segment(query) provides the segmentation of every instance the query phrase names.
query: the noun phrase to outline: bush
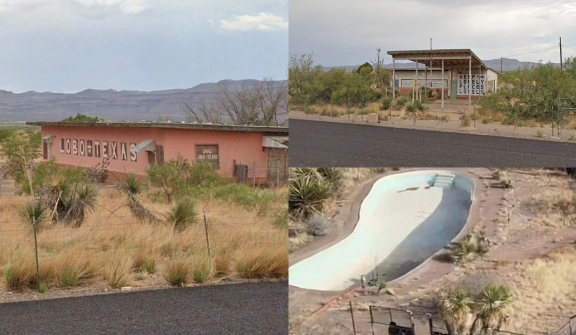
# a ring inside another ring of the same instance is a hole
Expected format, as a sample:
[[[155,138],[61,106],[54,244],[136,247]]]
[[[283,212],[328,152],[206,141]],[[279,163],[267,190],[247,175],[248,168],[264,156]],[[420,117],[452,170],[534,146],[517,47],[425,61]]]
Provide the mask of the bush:
[[[288,257],[285,249],[273,252],[268,251],[264,252],[253,252],[246,255],[242,255],[236,262],[236,270],[241,278],[251,279],[260,278],[288,278]]]
[[[20,289],[24,287],[31,287],[35,285],[36,281],[36,272],[30,264],[25,264],[20,262],[12,264],[4,271],[4,278],[6,282],[8,289]]]
[[[450,257],[455,263],[463,263],[474,260],[478,257],[483,257],[488,253],[490,246],[490,241],[486,236],[484,230],[479,230],[481,231],[476,231],[466,234],[463,241],[458,243],[455,248],[451,250]]]
[[[317,170],[323,178],[331,184],[334,191],[338,191],[341,188],[342,184],[343,174],[341,169],[340,168],[330,167],[319,167],[321,168],[317,168]]]
[[[327,220],[322,214],[318,213],[316,213],[309,219],[306,226],[307,226],[307,230],[308,234],[315,236],[321,236],[326,235],[329,229],[329,225]]]
[[[542,138],[543,136],[543,131],[541,130],[537,130],[536,138],[537,137]]]
[[[104,277],[108,283],[112,288],[119,288],[123,286],[126,286],[130,279],[130,270],[132,263],[131,259],[117,255],[106,264],[104,268]]]
[[[470,127],[471,123],[471,118],[467,114],[463,114],[460,119],[461,127]]]
[[[215,275],[219,277],[228,275],[230,271],[230,259],[227,255],[223,255],[215,258],[214,261],[215,271]]]
[[[406,96],[399,96],[394,102],[394,109],[397,110],[402,110],[408,102],[409,100],[410,99]]]
[[[213,194],[218,198],[229,201],[232,201],[241,205],[248,210],[252,210],[254,209],[261,213],[266,212],[270,205],[275,200],[275,195],[273,191],[256,188],[240,184],[228,184],[217,188]]]
[[[392,97],[386,97],[382,99],[382,103],[381,108],[383,110],[387,110],[391,108],[392,106]]]

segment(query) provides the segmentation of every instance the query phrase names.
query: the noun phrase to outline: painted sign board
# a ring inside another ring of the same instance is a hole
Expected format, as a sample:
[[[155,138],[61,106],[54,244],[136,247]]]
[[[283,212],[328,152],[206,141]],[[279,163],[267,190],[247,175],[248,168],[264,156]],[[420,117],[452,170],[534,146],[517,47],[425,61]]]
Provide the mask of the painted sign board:
[[[458,74],[458,95],[468,95],[470,90],[471,95],[475,95],[484,94],[486,86],[485,74],[472,74],[470,78],[470,74]],[[470,86],[470,79],[471,79],[471,89]]]
[[[196,160],[200,160],[207,161],[213,164],[216,169],[220,168],[219,167],[219,154],[218,145],[214,144],[208,145],[196,145]]]

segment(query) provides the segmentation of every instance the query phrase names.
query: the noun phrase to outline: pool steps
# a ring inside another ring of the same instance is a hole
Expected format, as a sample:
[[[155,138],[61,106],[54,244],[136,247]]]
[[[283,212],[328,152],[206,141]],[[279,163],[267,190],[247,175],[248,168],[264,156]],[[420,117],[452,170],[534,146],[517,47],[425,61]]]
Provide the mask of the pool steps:
[[[455,176],[454,174],[437,174],[432,185],[434,187],[438,187],[448,189],[452,188],[454,184],[454,180]]]

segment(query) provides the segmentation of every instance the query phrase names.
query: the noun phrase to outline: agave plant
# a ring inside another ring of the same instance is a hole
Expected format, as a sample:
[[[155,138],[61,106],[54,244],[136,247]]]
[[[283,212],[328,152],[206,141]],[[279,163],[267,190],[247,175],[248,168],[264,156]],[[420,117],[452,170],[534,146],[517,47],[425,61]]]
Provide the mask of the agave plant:
[[[451,335],[456,334],[461,334],[468,329],[473,317],[474,299],[472,294],[467,290],[463,288],[457,288],[453,290],[441,293],[438,305],[440,313],[444,321],[449,334]]]
[[[332,185],[322,178],[317,178],[310,174],[300,174],[302,175],[297,175],[290,181],[289,190],[289,209],[291,214],[295,217],[301,219],[306,219],[315,213],[320,213],[323,209],[324,201],[329,198],[333,191]]]
[[[22,220],[26,223],[31,223],[36,222],[34,223],[39,224],[44,221],[46,217],[45,212],[46,214],[46,208],[41,202],[37,201],[31,201],[26,204],[20,211],[20,216]]]

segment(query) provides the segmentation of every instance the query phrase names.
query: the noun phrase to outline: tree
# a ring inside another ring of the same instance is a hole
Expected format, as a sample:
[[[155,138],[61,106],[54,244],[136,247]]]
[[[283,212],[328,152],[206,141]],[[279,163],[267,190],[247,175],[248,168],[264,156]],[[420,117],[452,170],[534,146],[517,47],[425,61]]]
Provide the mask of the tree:
[[[198,108],[195,109],[186,104],[185,113],[189,120],[202,123],[206,122],[222,124],[225,116],[235,125],[248,125],[277,126],[285,123],[287,118],[288,108],[288,83],[285,81],[274,81],[270,79],[265,79],[253,85],[245,85],[233,90],[227,82],[222,83],[219,87],[218,96],[215,101],[201,101]]]
[[[13,136],[6,138],[1,143],[1,149],[0,154],[6,158],[7,162],[6,169],[8,174],[13,175],[22,174],[28,183],[32,192],[32,178],[35,166],[34,160],[40,157],[40,151],[38,150],[41,143],[41,135],[39,131],[29,128],[22,134],[14,133]]]
[[[103,119],[96,117],[90,117],[90,116],[79,113],[77,113],[77,115],[73,117],[71,116],[62,120],[62,122],[86,123],[95,123],[103,121]]]

